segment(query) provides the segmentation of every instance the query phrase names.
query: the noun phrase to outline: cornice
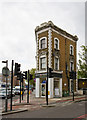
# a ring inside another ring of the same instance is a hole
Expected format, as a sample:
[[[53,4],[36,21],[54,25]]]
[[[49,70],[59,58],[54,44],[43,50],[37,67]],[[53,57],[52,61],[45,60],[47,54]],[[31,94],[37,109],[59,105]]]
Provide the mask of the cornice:
[[[49,27],[56,31],[63,36],[64,36],[75,41],[75,43],[78,39],[78,37],[76,35],[74,36],[60,28],[53,24],[54,23],[50,21],[49,20],[47,24],[47,22],[44,23],[39,26],[37,26],[35,30],[35,35],[37,33],[38,34],[42,32],[40,31],[43,31],[49,30]],[[46,29],[47,30],[45,30],[45,29]]]

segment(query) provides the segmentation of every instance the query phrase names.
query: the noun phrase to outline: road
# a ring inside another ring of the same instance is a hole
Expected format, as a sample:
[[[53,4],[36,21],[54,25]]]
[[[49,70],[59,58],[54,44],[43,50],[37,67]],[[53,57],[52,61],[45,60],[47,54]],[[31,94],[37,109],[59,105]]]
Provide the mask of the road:
[[[86,107],[87,101],[82,101],[81,102],[69,103],[71,102],[59,103],[54,104],[57,106],[53,107],[43,107],[42,109],[33,111],[28,111],[20,113],[5,115],[4,114],[3,118],[67,118],[65,119],[71,118],[71,119],[80,117],[81,116],[87,114]]]
[[[14,103],[19,102],[20,104],[20,95],[14,95],[16,96],[12,97],[12,102]],[[0,99],[2,104],[2,107],[1,105],[3,112],[5,109],[5,97],[4,99]],[[11,102],[11,98],[9,98],[8,101],[8,106],[10,106]],[[26,94],[27,93],[23,94],[26,95]],[[8,111],[10,109],[9,107]],[[21,99],[22,101],[22,98]]]

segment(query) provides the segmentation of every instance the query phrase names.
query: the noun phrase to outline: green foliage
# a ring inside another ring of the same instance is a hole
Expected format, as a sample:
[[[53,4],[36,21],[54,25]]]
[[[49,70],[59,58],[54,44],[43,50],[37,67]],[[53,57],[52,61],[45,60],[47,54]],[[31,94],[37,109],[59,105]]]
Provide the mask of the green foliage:
[[[30,81],[30,85],[34,85],[35,87],[35,82],[34,81],[35,77],[35,73],[36,69],[34,68],[33,67],[30,71],[30,75],[31,73],[33,75],[33,79]]]
[[[82,45],[82,47],[81,45],[82,51],[79,52],[79,56],[78,67],[78,79],[81,78],[87,78],[87,46]]]

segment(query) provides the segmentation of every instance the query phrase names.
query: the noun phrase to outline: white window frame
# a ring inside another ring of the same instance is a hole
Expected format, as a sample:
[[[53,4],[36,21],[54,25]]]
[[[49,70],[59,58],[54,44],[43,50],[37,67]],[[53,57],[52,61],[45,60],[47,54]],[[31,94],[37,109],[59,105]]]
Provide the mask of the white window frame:
[[[74,49],[73,45],[70,45],[70,55],[73,55],[74,55]],[[72,48],[72,54],[71,53],[71,46]]]
[[[70,72],[71,70],[71,62],[73,63],[73,67],[72,70],[74,70],[74,62],[73,61],[70,61]]]
[[[54,48],[58,50],[59,50],[59,39],[55,37],[54,40]],[[55,47],[55,40],[58,40],[58,48]]]
[[[57,58],[58,60],[58,69],[59,71],[59,58],[60,57],[56,56],[54,58],[54,70],[55,68],[55,58]]]
[[[41,37],[39,41],[39,49],[43,49],[47,48],[47,37]],[[45,39],[45,48],[41,48],[41,40],[44,39]]]
[[[42,58],[46,58],[45,61],[46,59],[45,63],[46,61],[46,67],[47,65],[47,60],[46,55],[42,55],[41,57],[40,55],[39,62],[39,70],[47,69],[45,68],[41,69],[41,60]]]

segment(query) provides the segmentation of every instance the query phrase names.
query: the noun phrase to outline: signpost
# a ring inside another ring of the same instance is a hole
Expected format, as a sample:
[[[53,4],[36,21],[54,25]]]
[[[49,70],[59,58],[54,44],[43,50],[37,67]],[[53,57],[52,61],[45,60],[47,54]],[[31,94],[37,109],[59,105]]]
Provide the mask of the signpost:
[[[6,67],[3,67],[2,70],[2,75],[6,77],[6,92],[5,103],[6,107],[5,105],[5,112],[7,112],[7,85],[8,77],[10,73],[9,69],[8,68],[8,60],[4,61],[2,61],[2,63],[6,63]]]
[[[12,97],[13,85],[13,70],[14,60],[12,60],[12,65],[11,78],[11,99],[10,110],[12,110]]]

